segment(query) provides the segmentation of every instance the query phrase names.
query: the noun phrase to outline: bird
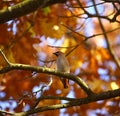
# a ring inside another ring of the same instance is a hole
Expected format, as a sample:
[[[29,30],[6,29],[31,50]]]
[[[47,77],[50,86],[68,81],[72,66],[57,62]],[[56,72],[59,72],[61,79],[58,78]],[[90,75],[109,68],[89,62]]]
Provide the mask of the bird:
[[[68,58],[66,58],[64,53],[60,51],[56,51],[58,52],[52,53],[57,56],[56,64],[57,66],[57,71],[69,73],[70,72],[70,68],[69,63],[67,59]],[[60,77],[60,79],[63,84],[64,88],[68,88],[69,86],[69,80],[63,77]]]

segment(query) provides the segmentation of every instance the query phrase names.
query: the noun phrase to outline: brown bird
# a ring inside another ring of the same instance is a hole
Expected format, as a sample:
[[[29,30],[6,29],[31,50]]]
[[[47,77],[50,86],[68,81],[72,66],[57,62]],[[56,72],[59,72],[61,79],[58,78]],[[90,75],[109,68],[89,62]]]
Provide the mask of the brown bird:
[[[57,57],[56,63],[57,65],[57,70],[61,72],[64,72],[69,73],[70,71],[70,67],[68,61],[65,56],[65,54],[59,51],[52,54],[55,54]],[[63,84],[64,88],[68,88],[69,86],[69,80],[63,77],[60,78]]]

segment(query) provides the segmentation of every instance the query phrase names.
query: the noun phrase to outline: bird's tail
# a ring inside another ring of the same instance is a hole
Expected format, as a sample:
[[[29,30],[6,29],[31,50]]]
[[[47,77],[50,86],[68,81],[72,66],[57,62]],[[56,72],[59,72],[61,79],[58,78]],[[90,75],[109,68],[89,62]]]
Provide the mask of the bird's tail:
[[[69,87],[69,80],[64,78],[61,78],[61,80],[65,89]]]

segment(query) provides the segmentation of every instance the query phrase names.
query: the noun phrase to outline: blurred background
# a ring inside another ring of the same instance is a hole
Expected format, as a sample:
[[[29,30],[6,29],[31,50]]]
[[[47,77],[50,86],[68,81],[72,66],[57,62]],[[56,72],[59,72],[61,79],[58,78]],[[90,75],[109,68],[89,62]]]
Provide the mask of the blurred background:
[[[10,62],[15,63],[28,64],[34,66],[48,67],[55,70],[55,63],[56,57],[52,54],[57,51],[61,51],[67,54],[67,58],[70,64],[71,73],[77,75],[83,79],[96,94],[103,91],[119,89],[120,85],[120,17],[118,13],[120,11],[120,7],[119,2],[110,2],[99,0],[69,0],[64,4],[56,4],[43,8],[31,13],[26,15],[9,21],[5,23],[0,25],[0,47],[3,52]],[[36,98],[40,97],[42,95],[63,96],[73,98],[82,98],[87,96],[82,89],[74,82],[70,80],[70,86],[68,89],[64,89],[62,84],[59,78],[52,75],[45,74],[27,71],[15,70],[0,75],[0,109],[2,110],[19,112],[22,111],[27,111],[34,103]],[[120,115],[120,98],[118,97],[116,98],[110,99],[74,107],[69,108],[65,109],[50,111],[43,112],[39,114],[34,114],[34,116],[51,116],[51,114],[57,116],[112,116],[116,116]],[[0,0],[0,10],[5,9],[10,6],[13,6],[23,1],[21,0]],[[43,106],[68,102],[63,100],[41,100],[37,106]],[[1,69],[7,65],[2,56],[0,56],[0,67]],[[53,83],[49,86],[46,86],[51,82]],[[43,86],[45,86],[43,90],[40,91]]]

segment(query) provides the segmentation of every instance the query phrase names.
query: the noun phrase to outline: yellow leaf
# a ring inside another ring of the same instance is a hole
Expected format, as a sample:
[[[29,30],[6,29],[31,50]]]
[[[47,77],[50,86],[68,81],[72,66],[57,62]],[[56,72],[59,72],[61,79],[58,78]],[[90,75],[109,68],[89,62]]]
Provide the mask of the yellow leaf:
[[[112,90],[118,89],[119,87],[115,82],[111,82],[111,86]]]

